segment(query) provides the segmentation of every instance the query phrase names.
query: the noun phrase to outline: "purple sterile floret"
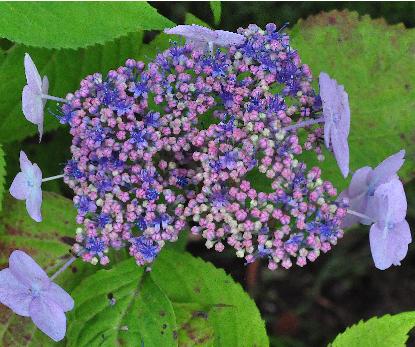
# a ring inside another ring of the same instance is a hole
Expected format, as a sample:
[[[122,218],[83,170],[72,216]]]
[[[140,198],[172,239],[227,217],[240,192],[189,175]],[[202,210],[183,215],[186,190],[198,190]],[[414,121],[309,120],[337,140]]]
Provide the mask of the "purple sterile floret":
[[[74,302],[70,295],[63,289],[50,280],[42,268],[27,254],[20,250],[16,250],[9,256],[9,267],[0,272],[0,302],[7,306],[19,315],[31,318],[35,325],[43,332],[55,341],[59,341],[64,338],[66,331],[66,319],[65,312],[72,310],[74,306]]]
[[[15,177],[9,190],[11,195],[15,198],[21,200],[26,200],[26,208],[31,218],[38,222],[42,221],[41,213],[42,197],[42,192],[41,188],[42,180],[42,173],[37,164],[32,164],[28,159],[26,154],[22,151],[20,153],[20,167],[21,171]]]
[[[339,201],[345,198],[348,200],[349,208],[352,210],[371,217],[370,213],[368,210],[373,202],[374,194],[377,188],[382,184],[397,178],[397,173],[404,162],[405,151],[401,150],[387,158],[374,169],[368,166],[363,167],[359,169],[353,174],[351,182],[348,188],[339,195]],[[363,224],[371,224],[371,220],[369,220],[352,215],[347,215],[343,221],[343,227],[349,227],[359,222]]]
[[[372,215],[375,222],[370,229],[370,246],[373,259],[376,267],[382,270],[386,269],[393,265],[399,265],[406,255],[408,250],[408,246],[412,241],[410,229],[406,220],[407,202],[403,186],[399,179],[394,178],[387,183],[382,184],[375,190],[374,197],[374,202],[372,206]]]
[[[43,134],[44,108],[46,101],[42,96],[48,94],[49,83],[46,75],[42,80],[34,63],[30,56],[26,52],[24,59],[24,64],[27,84],[24,86],[22,94],[22,108],[25,118],[38,126],[39,135],[41,140]]]
[[[348,95],[345,91],[343,86],[338,84],[336,80],[330,78],[327,73],[321,72],[319,77],[320,95],[322,102],[323,110],[323,114],[325,122],[324,127],[324,137],[326,148],[332,148],[339,167],[344,177],[347,177],[349,172],[349,153],[348,138],[350,127],[350,110],[349,106]]]

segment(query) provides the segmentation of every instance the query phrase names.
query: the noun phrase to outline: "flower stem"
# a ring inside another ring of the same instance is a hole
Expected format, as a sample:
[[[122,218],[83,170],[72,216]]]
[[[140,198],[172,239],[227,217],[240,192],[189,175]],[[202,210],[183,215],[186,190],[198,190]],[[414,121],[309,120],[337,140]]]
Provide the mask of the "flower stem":
[[[66,263],[51,276],[50,279],[51,280],[53,281],[56,277],[68,268],[77,258],[78,257],[72,256]]]
[[[42,179],[42,182],[45,182],[57,179],[63,178],[64,176],[64,174],[60,174],[60,175],[53,176]]]
[[[291,125],[281,129],[282,130],[287,131],[296,130],[296,129],[312,125],[319,123],[323,123],[325,121],[324,118],[325,117],[321,117],[316,119],[311,119],[303,121],[293,125]]]
[[[376,222],[372,219],[374,218],[372,218],[364,214],[354,211],[350,209],[347,209],[347,213],[358,217],[370,220],[374,222]]]
[[[51,96],[46,94],[42,94],[42,98],[45,99],[46,99],[50,100],[64,103],[68,103],[68,100],[62,98]]]

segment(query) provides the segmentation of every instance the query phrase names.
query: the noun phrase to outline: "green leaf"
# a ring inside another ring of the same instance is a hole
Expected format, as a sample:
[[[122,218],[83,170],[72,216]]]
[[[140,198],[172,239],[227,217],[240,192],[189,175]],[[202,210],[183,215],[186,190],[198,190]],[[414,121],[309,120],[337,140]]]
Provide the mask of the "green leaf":
[[[214,24],[217,25],[220,23],[221,17],[221,13],[222,11],[221,6],[221,2],[219,1],[211,1],[209,2],[211,10],[213,14],[214,20]]]
[[[3,198],[5,187],[6,166],[5,159],[5,154],[1,145],[0,146],[0,213],[2,210],[3,202]]]
[[[374,317],[365,322],[361,320],[359,323],[348,328],[342,333],[338,335],[330,346],[333,347],[347,347],[351,346],[356,347],[366,347],[370,346],[383,347],[404,347],[408,338],[408,332],[415,326],[415,312],[407,312],[390,316],[392,315],[386,315],[380,318]]]
[[[69,325],[67,335],[67,346],[81,347],[86,346],[113,346],[117,345],[136,346],[143,344],[147,346],[178,346],[175,337],[176,323],[172,304],[166,296],[153,281],[150,276],[131,259],[114,266],[111,270],[101,270],[84,280],[71,294],[75,300],[76,306],[74,310],[68,314]],[[108,296],[111,292],[116,304],[111,305]]]
[[[93,2],[47,2],[43,3],[37,2],[0,2],[0,37],[4,37],[12,41],[29,46],[48,48],[83,48],[97,43],[101,44],[139,30],[161,30],[167,27],[171,27],[175,24],[161,15],[145,1],[139,2],[105,2],[101,3]]]
[[[255,346],[260,347],[269,345],[263,321],[254,302],[243,290],[239,284],[235,284],[234,280],[221,269],[217,269],[211,264],[193,257],[188,254],[168,251],[163,251],[160,255],[152,269],[151,275],[154,280],[174,304],[197,304],[204,309],[196,311],[206,317],[206,324],[214,329],[214,346],[234,346],[247,347]],[[204,333],[200,335],[206,336],[210,328],[205,326],[203,328]],[[199,325],[200,321],[191,323]],[[193,338],[189,333],[188,337]]]
[[[42,215],[43,221],[38,223],[31,219],[27,213],[24,201],[17,200],[8,195],[4,202],[6,207],[0,217],[0,265],[1,267],[8,263],[8,258],[11,252],[16,249],[22,250],[33,256],[36,261],[43,266],[47,267],[52,265],[56,262],[57,258],[67,253],[74,239],[70,239],[75,235],[76,226],[76,210],[73,205],[72,201],[54,193],[43,192]]]
[[[351,107],[351,129],[349,137],[350,151],[350,167],[353,171],[365,165],[375,166],[387,157],[403,148],[407,151],[406,162],[399,174],[405,180],[409,180],[415,174],[415,119],[414,115],[415,103],[415,29],[405,29],[403,25],[387,25],[384,20],[373,20],[366,16],[361,17],[355,12],[341,11],[326,12],[300,21],[292,31],[292,45],[299,53],[303,62],[310,65],[317,83],[319,73],[324,70],[343,85],[348,93]],[[332,154],[326,152],[326,159],[321,165],[324,179],[330,179],[338,189],[347,186],[347,181],[342,178]],[[314,154],[309,153],[305,158],[310,165],[316,162]]]
[[[134,58],[140,54],[143,32],[138,32],[109,43],[103,46],[99,45],[85,49],[73,50],[50,50],[38,48],[30,48],[20,45],[15,45],[6,52],[0,55],[0,79],[5,82],[0,85],[0,137],[4,144],[16,140],[20,140],[37,133],[37,127],[24,118],[21,106],[21,93],[25,83],[23,60],[25,51],[30,54],[38,68],[41,75],[47,75],[50,83],[50,95],[65,96],[68,92],[72,92],[79,88],[80,81],[89,74],[96,72],[107,73],[109,69],[116,68],[130,58]],[[46,111],[45,116],[45,130],[49,131],[59,127],[59,122]],[[55,109],[54,102],[48,101],[45,108]]]
[[[115,265],[109,270],[101,270],[86,278],[71,292],[76,304],[75,310],[68,314],[68,323],[67,346],[112,346],[116,345],[139,346],[141,342],[146,346],[192,346],[196,345],[211,346],[269,346],[263,322],[255,305],[243,289],[221,270],[190,255],[164,249],[149,273],[136,265],[132,258]],[[109,295],[115,299],[115,304],[111,305],[109,301]]]
[[[194,15],[190,13],[186,13],[185,18],[185,24],[189,25],[194,24],[195,24],[209,28],[211,27],[205,22]]]

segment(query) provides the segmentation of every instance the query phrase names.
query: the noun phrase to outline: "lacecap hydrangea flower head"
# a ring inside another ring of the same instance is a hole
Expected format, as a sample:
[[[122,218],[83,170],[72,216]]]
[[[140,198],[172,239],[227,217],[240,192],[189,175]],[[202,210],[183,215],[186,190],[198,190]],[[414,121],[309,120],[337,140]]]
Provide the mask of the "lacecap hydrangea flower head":
[[[129,58],[123,66],[104,74],[91,74],[81,81],[80,88],[63,99],[47,95],[48,78],[42,80],[32,60],[26,54],[25,63],[27,83],[23,92],[23,109],[25,118],[38,125],[41,136],[43,127],[43,110],[47,99],[60,102],[58,120],[67,125],[72,136],[71,158],[66,165],[63,174],[43,179],[40,170],[26,159],[10,190],[16,198],[27,200],[29,213],[36,221],[40,220],[41,199],[32,197],[41,195],[40,183],[60,177],[73,190],[78,224],[73,252],[92,264],[107,265],[110,261],[108,250],[126,248],[139,266],[152,263],[167,242],[176,242],[180,233],[189,232],[206,239],[206,246],[220,252],[230,246],[246,263],[265,258],[269,269],[289,268],[294,264],[303,266],[334,246],[343,235],[348,216],[372,223],[370,241],[376,267],[383,268],[399,263],[405,255],[410,238],[409,228],[404,225],[404,215],[396,216],[391,201],[403,205],[406,200],[400,189],[382,187],[396,173],[403,161],[403,155],[399,154],[399,165],[394,162],[387,174],[361,169],[356,172],[349,189],[338,198],[336,188],[327,180],[319,167],[309,167],[299,159],[302,151],[314,151],[319,160],[324,160],[322,146],[333,152],[344,178],[349,174],[349,147],[350,113],[348,96],[343,86],[322,71],[319,78],[319,90],[313,89],[311,71],[291,46],[288,34],[273,24],[268,24],[264,30],[253,24],[234,33],[191,25],[166,29],[165,33],[180,35],[187,39],[185,44],[172,43],[170,48],[160,53],[148,64]],[[387,211],[385,217],[376,216],[368,210],[368,201],[373,194],[373,202]]]

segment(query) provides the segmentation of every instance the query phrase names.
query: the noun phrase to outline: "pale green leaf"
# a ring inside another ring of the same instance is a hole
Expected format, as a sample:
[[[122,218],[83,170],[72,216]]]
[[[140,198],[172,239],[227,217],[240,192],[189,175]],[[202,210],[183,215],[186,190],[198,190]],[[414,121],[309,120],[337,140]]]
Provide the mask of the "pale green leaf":
[[[219,1],[210,1],[209,3],[213,16],[214,20],[214,24],[217,25],[220,23],[221,19],[221,13],[222,11],[221,6],[221,2]]]
[[[351,107],[351,128],[349,137],[350,151],[350,168],[354,171],[366,165],[375,166],[388,156],[402,149],[407,151],[406,162],[399,174],[405,180],[409,180],[415,173],[415,62],[415,29],[405,29],[403,25],[388,25],[382,20],[373,20],[366,16],[360,17],[356,12],[334,11],[329,13],[323,13],[300,21],[292,31],[292,45],[299,53],[303,62],[311,67],[317,86],[318,74],[324,70],[343,85],[348,93]],[[347,186],[347,181],[343,179],[332,155],[326,151],[326,161],[318,165],[322,167],[324,179],[330,179],[338,189]],[[308,164],[316,164],[315,155],[311,153],[305,157]]]
[[[393,347],[404,347],[408,338],[408,332],[415,326],[415,312],[407,312],[394,315],[386,315],[379,318],[374,317],[365,322],[361,321],[355,325],[348,328],[342,333],[338,335],[330,346],[333,347]]]
[[[7,82],[0,84],[0,137],[3,143],[19,140],[37,133],[37,127],[25,119],[22,112],[21,93],[26,82],[24,73],[23,60],[25,51],[30,54],[38,68],[41,75],[47,75],[50,83],[50,94],[55,96],[64,97],[67,93],[72,92],[79,88],[80,81],[89,74],[96,72],[107,73],[109,69],[116,68],[124,63],[126,59],[137,57],[140,53],[143,33],[138,32],[109,43],[103,46],[97,45],[86,49],[72,50],[50,50],[38,48],[30,48],[20,45],[15,45],[0,56],[0,79]],[[45,131],[58,128],[60,124],[47,110],[56,108],[53,102],[47,101],[45,115]]]
[[[175,24],[161,15],[145,1],[138,2],[13,2],[0,2],[0,37],[4,37],[12,41],[29,46],[48,48],[83,48],[97,43],[101,44],[139,30],[161,30]]]

